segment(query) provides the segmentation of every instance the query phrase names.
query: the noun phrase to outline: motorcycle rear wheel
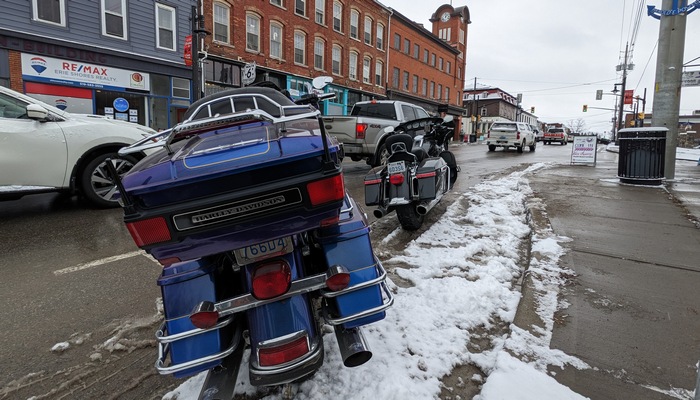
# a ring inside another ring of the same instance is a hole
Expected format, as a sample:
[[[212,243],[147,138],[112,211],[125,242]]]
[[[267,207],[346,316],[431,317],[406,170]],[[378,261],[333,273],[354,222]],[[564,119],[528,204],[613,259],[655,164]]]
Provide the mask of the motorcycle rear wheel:
[[[411,204],[399,206],[396,208],[396,212],[399,222],[403,229],[411,231],[415,231],[421,227],[424,219],[424,215],[419,214],[416,210],[415,205]]]

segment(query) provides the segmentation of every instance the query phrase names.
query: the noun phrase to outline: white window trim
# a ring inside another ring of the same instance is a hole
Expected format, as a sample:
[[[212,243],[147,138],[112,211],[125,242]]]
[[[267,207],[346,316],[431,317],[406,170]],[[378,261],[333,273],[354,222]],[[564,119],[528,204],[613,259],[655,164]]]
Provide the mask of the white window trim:
[[[175,51],[177,47],[177,36],[176,13],[176,9],[170,6],[159,3],[155,3],[156,11],[155,17],[156,39],[156,47],[160,49]],[[172,24],[173,40],[173,47],[171,48],[162,46],[160,43],[159,28],[160,30],[159,21],[159,13],[161,9],[166,9],[171,11],[172,18],[171,19]]]
[[[325,45],[326,45],[325,41],[321,38],[315,38],[314,43],[314,69],[321,70],[321,71],[325,70]],[[321,67],[316,66],[316,59],[317,55],[321,55]],[[320,42],[321,48],[321,54],[317,53],[318,48],[317,47],[317,46]]]
[[[246,51],[257,53],[261,52],[261,30],[262,19],[257,14],[247,13],[245,17],[245,47]],[[257,39],[257,50],[248,47],[249,43],[248,42],[248,18],[252,18],[257,20],[257,33],[256,31]]]
[[[376,48],[380,50],[384,50],[385,46],[385,42],[384,37],[385,26],[382,24],[378,22],[376,25],[376,38],[377,42],[376,44]]]
[[[212,24],[215,24],[216,16],[216,6],[222,7],[227,10],[225,24],[218,23],[226,26],[226,41],[221,41],[214,38],[216,34],[214,29],[212,35],[212,40],[221,43],[225,43],[230,44],[231,37],[230,12],[231,8],[226,4],[219,2],[214,2],[212,9]]]
[[[372,31],[374,23],[373,19],[369,16],[365,16],[364,20],[363,33],[363,39],[364,43],[370,46],[373,46],[372,41],[373,37],[372,35]],[[368,32],[368,28],[369,26],[369,30]],[[368,23],[369,20],[369,25]]]
[[[331,65],[331,72],[336,75],[341,75],[342,73],[342,48],[338,45],[333,45],[332,50],[331,56],[332,60]],[[337,72],[334,70],[333,65],[337,60],[338,66],[338,68]],[[337,50],[337,59],[336,59],[335,55]]]
[[[106,0],[101,0],[101,11],[102,35],[112,38],[127,40],[128,36],[127,27],[127,23],[126,0],[120,0],[122,13],[119,15],[122,19],[122,29],[125,35],[121,36],[118,36],[107,33],[107,25],[106,16],[108,13],[106,9],[105,4]]]
[[[358,72],[357,67],[359,54],[355,51],[351,51],[349,54],[349,58],[348,65],[349,66],[348,73],[348,77],[350,80],[357,81]],[[353,72],[354,69],[354,74]]]
[[[283,60],[284,52],[284,44],[283,42],[284,28],[281,23],[275,22],[270,22],[270,58],[281,60]],[[273,54],[272,49],[273,49],[272,42],[273,44],[272,30],[273,26],[279,28],[280,34],[278,41],[280,45],[280,54],[278,55]]]
[[[65,27],[66,25],[66,0],[59,0],[60,8],[60,18],[61,22],[57,23],[52,21],[44,20],[39,18],[38,7],[38,0],[32,0],[33,10],[33,20],[49,24]]]
[[[325,0],[315,0],[315,4],[314,17],[315,22],[322,25],[325,25],[326,19]],[[322,21],[317,21],[318,14],[321,14],[321,17]],[[319,4],[321,7],[323,8],[319,8]]]
[[[349,25],[350,25],[349,32],[349,36],[352,40],[353,39],[359,40],[359,33],[360,35],[359,26],[360,14],[358,10],[352,9],[350,14],[350,18]],[[353,17],[356,15],[357,19],[353,25]],[[353,28],[355,28],[355,36],[353,36]]]
[[[342,16],[343,12],[343,4],[337,1],[334,1],[333,6],[333,20],[332,22],[333,30],[337,32],[342,33],[343,31],[343,20]],[[335,29],[335,22],[336,18],[338,20],[340,25],[338,30]],[[340,7],[339,8],[339,16],[336,15],[336,6]]]
[[[293,48],[293,60],[296,65],[307,65],[307,56],[306,52],[307,40],[307,34],[302,31],[298,30],[294,32],[293,41],[294,39]],[[296,39],[298,34],[303,40],[303,45],[300,49],[302,52],[302,58],[303,58],[302,62],[298,62],[296,59],[297,42]]]

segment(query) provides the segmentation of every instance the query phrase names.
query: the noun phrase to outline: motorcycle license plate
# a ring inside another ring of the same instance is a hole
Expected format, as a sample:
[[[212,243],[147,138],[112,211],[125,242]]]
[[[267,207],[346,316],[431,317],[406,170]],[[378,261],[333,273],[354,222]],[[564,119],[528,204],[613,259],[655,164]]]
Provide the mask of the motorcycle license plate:
[[[293,246],[292,238],[288,236],[263,242],[257,244],[234,250],[235,257],[238,264],[248,264],[268,258],[285,254],[292,252],[294,247]]]
[[[400,161],[398,162],[392,162],[388,164],[388,172],[390,175],[393,174],[402,173],[406,171],[404,162]]]

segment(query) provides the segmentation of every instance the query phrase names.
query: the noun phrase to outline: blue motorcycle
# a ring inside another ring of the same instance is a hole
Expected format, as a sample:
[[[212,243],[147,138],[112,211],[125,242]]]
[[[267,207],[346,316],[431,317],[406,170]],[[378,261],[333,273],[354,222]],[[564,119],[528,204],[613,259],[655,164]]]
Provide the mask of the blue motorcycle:
[[[368,361],[372,355],[361,328],[385,318],[385,312],[394,302],[385,282],[386,272],[373,252],[365,213],[345,191],[342,169],[342,146],[325,132],[317,105],[330,94],[310,94],[295,102],[274,87],[248,87],[216,93],[192,104],[185,114],[185,122],[121,150],[120,154],[142,151],[150,153],[120,180],[114,175],[124,212],[124,221],[136,244],[164,266],[158,282],[162,292],[165,320],[156,335],[159,346],[156,368],[160,373],[183,377],[209,370],[202,393],[232,393],[244,350],[249,350],[249,382],[258,386],[281,385],[308,377],[320,368],[324,360],[323,326],[333,326],[345,367],[356,367]]]

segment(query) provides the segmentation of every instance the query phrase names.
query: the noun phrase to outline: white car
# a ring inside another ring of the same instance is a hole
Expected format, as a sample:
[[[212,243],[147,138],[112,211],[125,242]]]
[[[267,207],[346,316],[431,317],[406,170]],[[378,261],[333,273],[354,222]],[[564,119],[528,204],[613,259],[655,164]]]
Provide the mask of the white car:
[[[13,90],[0,86],[0,200],[13,200],[29,194],[52,192],[78,193],[96,207],[114,207],[119,205],[113,195],[117,188],[107,171],[106,160],[111,159],[116,170],[121,176],[136,164],[143,154],[118,156],[118,150],[156,132],[152,129],[137,124],[109,119],[103,116],[71,114]]]
[[[507,150],[511,147],[515,147],[518,153],[522,153],[525,146],[529,147],[530,152],[534,152],[536,148],[535,134],[528,124],[521,122],[494,122],[489,129],[486,138],[489,153],[495,151],[497,147],[501,147]]]

